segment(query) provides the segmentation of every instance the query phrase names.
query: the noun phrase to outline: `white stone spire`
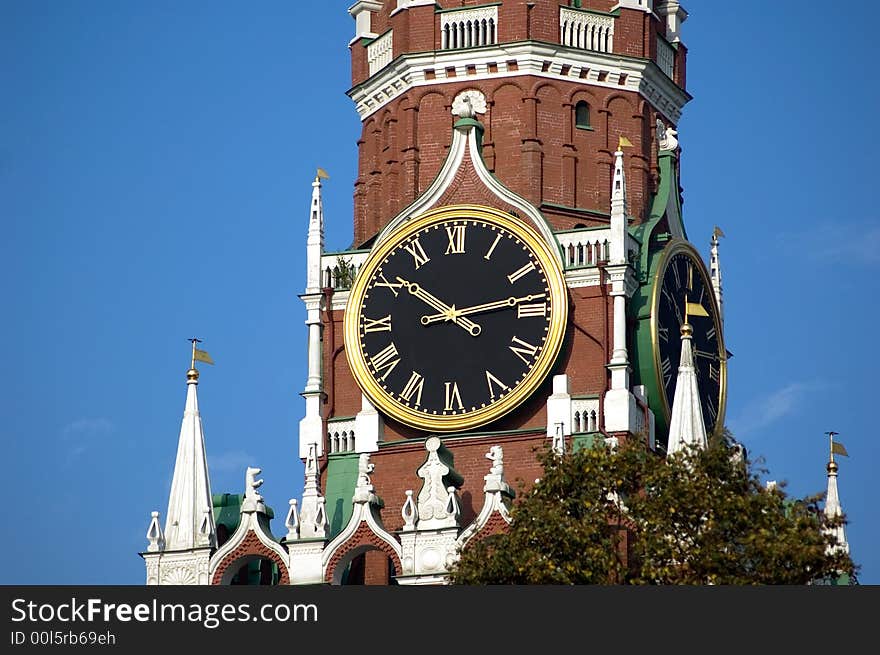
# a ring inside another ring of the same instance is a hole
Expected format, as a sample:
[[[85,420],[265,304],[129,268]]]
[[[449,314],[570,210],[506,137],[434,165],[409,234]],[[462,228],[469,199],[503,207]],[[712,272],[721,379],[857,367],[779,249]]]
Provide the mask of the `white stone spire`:
[[[829,520],[839,519],[843,514],[838,492],[837,479],[838,475],[838,465],[834,460],[834,453],[847,454],[841,443],[836,443],[833,438],[836,433],[830,431],[829,435],[831,444],[830,458],[826,468],[828,479],[824,510],[825,517]],[[846,538],[843,524],[828,529],[835,536],[837,543],[837,548],[849,554],[849,545]]]
[[[690,444],[704,450],[708,445],[708,441],[700,403],[696,373],[694,366],[691,340],[693,331],[691,326],[686,323],[681,326],[681,357],[671,415],[667,453],[669,455],[679,452]]]
[[[613,299],[613,351],[608,365],[611,375],[611,383],[604,402],[604,427],[607,432],[634,432],[637,424],[637,408],[635,399],[630,389],[630,368],[626,340],[626,304],[629,293],[627,281],[632,281],[633,272],[627,260],[627,246],[626,185],[623,147],[632,145],[625,137],[621,137],[615,156],[611,195],[609,260],[606,270],[611,286],[610,295]]]
[[[322,184],[321,179],[326,177],[326,173],[320,168],[312,184],[312,194],[307,242],[307,276],[306,293],[316,293],[321,291],[321,258],[324,247],[324,220],[321,193]]]
[[[212,500],[202,422],[200,416],[197,395],[199,372],[193,366],[187,373],[187,394],[184,414],[179,435],[178,447],[169,500],[164,533],[165,551],[186,550],[208,546],[213,547],[216,543],[216,533],[212,508]]]
[[[322,324],[321,319],[322,297],[322,281],[321,260],[324,249],[324,221],[321,194],[321,179],[329,177],[323,169],[319,169],[312,184],[312,195],[307,242],[307,279],[305,293],[300,296],[305,304],[307,313],[306,322],[308,329],[308,373],[305,388],[302,394],[306,400],[305,417],[300,421],[299,432],[299,456],[303,459],[308,456],[310,444],[316,444],[318,457],[323,453],[323,423],[320,410],[320,406],[323,394],[322,355]]]
[[[711,243],[710,268],[710,275],[716,299],[719,317],[723,324],[723,303],[722,280],[719,257],[718,253],[719,237],[725,236],[719,227],[716,226],[713,231]]]

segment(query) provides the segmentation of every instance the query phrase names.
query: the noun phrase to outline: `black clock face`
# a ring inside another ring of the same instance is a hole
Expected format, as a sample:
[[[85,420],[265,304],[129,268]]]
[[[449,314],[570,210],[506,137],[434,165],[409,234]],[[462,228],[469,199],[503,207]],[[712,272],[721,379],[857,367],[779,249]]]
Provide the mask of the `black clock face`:
[[[681,349],[681,326],[685,321],[693,327],[692,346],[702,412],[707,434],[711,434],[723,424],[723,419],[726,379],[726,356],[714,293],[702,262],[689,249],[679,247],[668,257],[660,285],[657,301],[656,341],[661,388],[665,394],[667,408],[671,410],[677,380]],[[686,314],[686,302],[690,309]]]
[[[350,362],[365,392],[386,412],[410,425],[438,430],[458,430],[487,422],[510,410],[542,381],[558,352],[565,321],[566,304],[559,294],[564,287],[560,270],[538,238],[511,219],[473,212],[442,213],[432,220],[420,220],[397,236],[360,273],[346,313],[346,346]]]

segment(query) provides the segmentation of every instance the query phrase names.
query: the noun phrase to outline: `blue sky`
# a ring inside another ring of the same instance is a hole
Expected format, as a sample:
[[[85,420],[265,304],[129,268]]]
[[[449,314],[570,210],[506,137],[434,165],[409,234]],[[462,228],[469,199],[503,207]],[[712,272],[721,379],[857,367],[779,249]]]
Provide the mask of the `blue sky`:
[[[149,2],[0,0],[0,221],[0,281],[6,317],[0,324],[0,426],[9,502],[18,509],[1,526],[2,584],[142,584],[149,511],[165,511],[184,400],[190,336],[200,336],[217,365],[202,367],[200,398],[214,491],[241,492],[246,465],[262,466],[263,494],[281,516],[272,525],[280,534],[288,498],[301,494],[302,466],[296,458],[297,424],[304,410],[306,335],[302,302],[310,183],[318,165],[329,171],[324,198],[328,250],[349,246],[359,120],[345,92],[350,85],[348,43],[355,31],[344,2]],[[868,73],[879,54],[867,0],[848,3],[845,12],[823,13],[824,27],[802,2],[690,0],[683,35],[690,52],[688,87],[693,96],[679,125],[685,222],[691,239],[708,258],[708,239],[715,224],[726,232],[722,248],[729,372],[728,427],[796,497],[824,491],[828,430],[837,430],[851,457],[840,459],[840,495],[850,521],[847,534],[864,583],[880,585],[880,512],[873,466],[880,458],[873,411],[880,234],[874,176],[879,94]]]

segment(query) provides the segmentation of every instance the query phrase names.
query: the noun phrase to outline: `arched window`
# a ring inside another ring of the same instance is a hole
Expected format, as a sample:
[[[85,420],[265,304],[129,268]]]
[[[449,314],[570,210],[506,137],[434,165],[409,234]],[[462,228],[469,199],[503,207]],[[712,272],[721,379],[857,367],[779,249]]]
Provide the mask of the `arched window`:
[[[584,129],[591,129],[590,118],[590,109],[589,104],[585,101],[579,101],[575,107],[575,124],[577,128]]]

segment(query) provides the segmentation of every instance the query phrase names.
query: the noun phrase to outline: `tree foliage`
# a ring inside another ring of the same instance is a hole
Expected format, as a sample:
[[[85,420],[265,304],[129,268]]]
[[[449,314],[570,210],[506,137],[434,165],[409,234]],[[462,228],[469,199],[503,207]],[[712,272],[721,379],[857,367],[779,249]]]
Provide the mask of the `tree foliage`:
[[[560,456],[548,450],[540,454],[544,475],[512,509],[512,524],[507,532],[467,544],[451,574],[452,583],[461,584],[804,584],[855,572],[849,555],[833,547],[835,541],[817,504],[821,495],[800,499],[789,498],[781,488],[769,489],[761,483],[752,463],[741,455],[729,435],[706,450],[680,453],[664,459],[634,439],[614,449],[602,444]]]

